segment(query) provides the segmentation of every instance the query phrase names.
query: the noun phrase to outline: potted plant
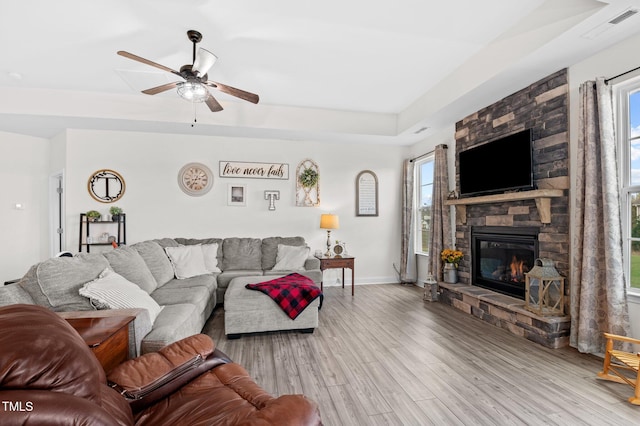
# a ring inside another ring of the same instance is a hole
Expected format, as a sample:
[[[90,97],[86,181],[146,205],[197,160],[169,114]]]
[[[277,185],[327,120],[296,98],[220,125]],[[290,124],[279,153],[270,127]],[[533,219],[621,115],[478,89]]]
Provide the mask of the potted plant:
[[[109,210],[109,212],[112,216],[112,221],[117,222],[120,220],[120,216],[123,212],[123,209],[117,206],[111,206]]]
[[[99,220],[101,216],[101,213],[95,210],[89,210],[91,211],[87,211],[86,216],[88,221],[93,222],[95,222]]]
[[[302,186],[306,188],[310,188],[316,185],[319,179],[319,175],[317,171],[311,168],[305,168],[301,173],[299,177],[299,181]]]

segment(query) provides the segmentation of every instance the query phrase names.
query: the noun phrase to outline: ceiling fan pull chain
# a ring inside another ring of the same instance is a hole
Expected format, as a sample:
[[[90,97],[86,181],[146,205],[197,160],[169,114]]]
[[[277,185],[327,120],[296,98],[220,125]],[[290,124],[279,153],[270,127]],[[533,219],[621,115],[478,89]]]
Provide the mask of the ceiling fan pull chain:
[[[194,126],[197,122],[197,114],[196,103],[194,102],[192,103],[194,110],[194,119],[192,124],[191,127],[195,127]]]

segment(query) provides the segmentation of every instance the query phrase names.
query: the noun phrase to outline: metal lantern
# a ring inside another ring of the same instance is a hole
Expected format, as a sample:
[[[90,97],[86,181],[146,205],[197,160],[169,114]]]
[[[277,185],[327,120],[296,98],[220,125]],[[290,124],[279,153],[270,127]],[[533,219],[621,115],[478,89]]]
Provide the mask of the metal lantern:
[[[542,316],[558,315],[560,316],[564,315],[564,282],[565,278],[561,276],[555,268],[554,263],[551,259],[543,258],[535,259],[535,266],[527,273],[525,273],[525,287],[526,293],[525,304],[525,308],[530,311]]]

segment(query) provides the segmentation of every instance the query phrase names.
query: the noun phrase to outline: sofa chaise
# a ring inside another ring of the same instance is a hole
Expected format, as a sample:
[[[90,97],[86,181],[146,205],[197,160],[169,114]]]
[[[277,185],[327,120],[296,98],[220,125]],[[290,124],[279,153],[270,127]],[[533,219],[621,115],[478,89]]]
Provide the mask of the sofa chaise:
[[[145,308],[132,324],[130,330],[131,356],[153,352],[171,343],[200,332],[216,306],[223,303],[226,290],[233,278],[275,276],[296,272],[309,278],[319,285],[322,279],[319,260],[310,256],[303,237],[234,238],[165,238],[145,241],[100,253],[82,253],[72,257],[51,258],[32,266],[18,283],[0,287],[0,306],[19,303],[40,305],[55,311],[79,311],[114,308]]]

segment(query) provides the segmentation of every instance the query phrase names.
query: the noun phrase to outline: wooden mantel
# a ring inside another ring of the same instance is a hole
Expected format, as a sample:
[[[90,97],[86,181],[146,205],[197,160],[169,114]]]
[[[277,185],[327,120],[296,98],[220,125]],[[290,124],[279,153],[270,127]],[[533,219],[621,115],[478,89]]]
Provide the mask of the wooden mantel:
[[[447,200],[444,205],[452,205],[456,206],[456,212],[462,224],[466,224],[466,207],[467,205],[517,201],[534,199],[540,216],[541,222],[546,224],[551,222],[550,199],[563,196],[563,190],[559,189],[540,189],[536,190],[481,196]]]

